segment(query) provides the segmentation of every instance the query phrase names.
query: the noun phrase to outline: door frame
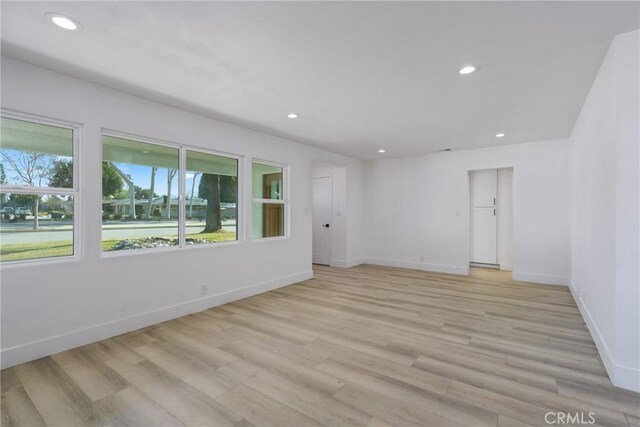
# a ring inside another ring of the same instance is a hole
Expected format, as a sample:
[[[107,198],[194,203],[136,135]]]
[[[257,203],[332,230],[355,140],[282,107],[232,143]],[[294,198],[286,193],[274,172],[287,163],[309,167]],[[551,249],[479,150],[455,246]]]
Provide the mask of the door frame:
[[[511,231],[511,259],[510,270],[505,271],[513,272],[515,268],[517,254],[515,245],[516,225],[517,225],[515,207],[517,199],[516,167],[512,165],[498,165],[489,167],[470,168],[466,170],[466,206],[467,216],[466,220],[467,232],[467,275],[469,275],[469,269],[472,263],[471,258],[473,239],[472,234],[473,208],[471,205],[471,173],[478,171],[490,169],[495,169],[499,171],[501,169],[511,169]],[[502,271],[500,262],[499,251],[500,239],[498,235],[498,255],[497,264]],[[500,191],[498,187],[498,197]],[[498,208],[496,203],[496,210]],[[496,213],[499,215],[499,211]]]
[[[333,226],[333,198],[334,194],[333,187],[333,175],[331,174],[326,175],[312,176],[312,192],[313,192],[313,180],[318,179],[325,178],[329,178],[330,195],[329,199],[330,221],[329,233],[328,252],[329,263],[326,265],[331,266],[332,262],[332,236],[334,228]],[[312,194],[312,207],[311,211],[312,221],[312,265],[313,263],[313,234],[314,214],[313,197],[313,193]]]

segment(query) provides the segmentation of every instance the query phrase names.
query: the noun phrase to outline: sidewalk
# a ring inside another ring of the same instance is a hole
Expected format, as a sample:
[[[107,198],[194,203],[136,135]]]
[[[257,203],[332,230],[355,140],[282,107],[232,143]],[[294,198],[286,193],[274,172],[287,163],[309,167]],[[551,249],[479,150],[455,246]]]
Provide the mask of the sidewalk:
[[[33,222],[28,220],[17,223],[4,222],[0,223],[0,233],[35,232],[72,231],[72,224],[69,222],[56,222],[52,224],[49,220],[42,220],[41,218],[38,229],[33,229]],[[110,221],[102,224],[102,229],[107,230],[147,229],[170,228],[175,228],[179,225],[177,221]],[[187,221],[185,227],[204,227],[205,221]],[[231,226],[235,225],[235,220],[221,222],[225,226]]]

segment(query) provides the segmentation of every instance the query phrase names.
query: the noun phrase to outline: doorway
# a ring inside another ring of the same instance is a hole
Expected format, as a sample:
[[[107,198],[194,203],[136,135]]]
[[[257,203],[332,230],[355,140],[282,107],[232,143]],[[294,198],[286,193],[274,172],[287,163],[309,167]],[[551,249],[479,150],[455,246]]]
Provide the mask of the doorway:
[[[331,230],[332,204],[332,176],[312,177],[312,207],[313,211],[312,222],[312,263],[317,264],[330,265],[331,261]]]
[[[513,270],[513,237],[512,190],[513,168],[480,169],[469,173],[470,266],[477,267],[494,268],[504,270]]]

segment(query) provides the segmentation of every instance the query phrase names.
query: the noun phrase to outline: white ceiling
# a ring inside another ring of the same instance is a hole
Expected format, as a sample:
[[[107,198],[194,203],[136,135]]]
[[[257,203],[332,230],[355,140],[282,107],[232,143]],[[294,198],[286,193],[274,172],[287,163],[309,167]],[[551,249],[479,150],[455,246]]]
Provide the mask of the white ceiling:
[[[638,28],[639,2],[153,2],[1,2],[3,54],[95,82],[239,124],[362,159],[420,154],[446,148],[461,149],[567,137],[613,36]],[[62,30],[42,20],[47,11],[61,12],[80,21],[84,29],[74,32]],[[468,76],[458,75],[457,70],[468,63],[479,65],[480,70]],[[295,120],[285,118],[290,111],[301,115]],[[503,139],[493,137],[499,131],[507,133]],[[387,154],[378,154],[378,148],[386,148]]]

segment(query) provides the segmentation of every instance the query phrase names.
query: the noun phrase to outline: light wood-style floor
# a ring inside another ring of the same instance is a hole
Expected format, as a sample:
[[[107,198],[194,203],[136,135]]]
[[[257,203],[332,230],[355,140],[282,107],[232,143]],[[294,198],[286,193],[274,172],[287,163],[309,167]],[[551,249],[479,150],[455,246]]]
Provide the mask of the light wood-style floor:
[[[58,354],[2,371],[2,426],[76,425],[143,426],[167,425],[214,426],[424,426],[506,426],[545,425],[546,412],[582,413],[586,422],[593,411],[597,424],[609,426],[639,425],[640,395],[613,387],[568,288],[514,282],[503,272],[476,269],[467,277],[361,265],[350,270],[315,267],[315,279]]]

